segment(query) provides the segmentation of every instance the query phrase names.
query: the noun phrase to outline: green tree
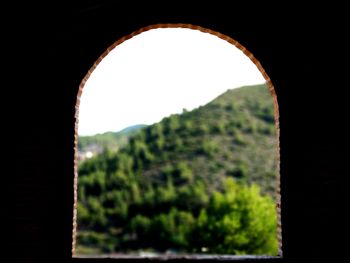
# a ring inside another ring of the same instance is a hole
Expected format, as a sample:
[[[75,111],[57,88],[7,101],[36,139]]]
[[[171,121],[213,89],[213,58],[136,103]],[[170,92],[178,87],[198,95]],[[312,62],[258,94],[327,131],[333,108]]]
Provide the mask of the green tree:
[[[261,196],[259,187],[255,186],[248,187],[244,186],[239,186],[232,178],[228,178],[225,183],[225,193],[215,193],[211,199],[207,210],[202,209],[197,222],[197,251],[200,251],[202,247],[206,247],[209,253],[230,254],[260,254],[277,255],[277,241],[276,226],[277,222],[275,206],[272,199],[268,196]]]
[[[139,214],[132,218],[132,219],[130,223],[130,227],[132,232],[137,235],[137,241],[141,243],[141,244],[138,245],[142,246],[140,247],[149,245],[149,238],[150,238],[149,234],[152,221],[147,217]]]
[[[175,170],[173,172],[173,178],[175,185],[180,185],[185,183],[192,182],[193,178],[193,173],[190,167],[187,162],[182,161],[182,162],[177,163]]]

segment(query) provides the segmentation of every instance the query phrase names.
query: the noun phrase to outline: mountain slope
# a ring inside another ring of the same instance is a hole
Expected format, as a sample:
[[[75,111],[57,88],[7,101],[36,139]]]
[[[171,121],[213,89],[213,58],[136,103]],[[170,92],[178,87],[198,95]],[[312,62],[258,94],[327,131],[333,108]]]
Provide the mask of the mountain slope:
[[[232,176],[241,181],[249,183],[256,183],[261,186],[263,192],[273,194],[275,190],[276,162],[276,133],[274,123],[274,113],[271,95],[265,85],[259,85],[230,90],[226,92],[208,104],[192,111],[179,115],[173,115],[164,119],[160,123],[146,128],[140,138],[143,136],[150,153],[156,156],[142,173],[146,176],[156,177],[162,169],[167,168],[170,159],[172,164],[183,162],[189,166],[195,176],[200,176],[213,185],[227,176]]]
[[[116,153],[105,151],[99,155],[79,164],[78,241],[81,251],[87,247],[98,247],[104,251],[133,251],[141,248],[162,251],[172,248],[180,251],[199,252],[202,247],[207,247],[211,253],[264,253],[275,254],[277,243],[275,234],[276,228],[276,220],[273,199],[276,187],[276,145],[273,103],[266,85],[255,85],[229,90],[206,105],[189,112],[172,115],[153,125],[142,128],[129,138],[129,142]],[[226,232],[212,230],[221,220],[224,225],[229,222],[233,224]],[[236,242],[230,243],[224,248],[217,245],[232,239],[233,226],[239,227],[235,232]],[[255,236],[265,237],[269,240],[256,239]],[[194,235],[200,237],[200,240],[193,240]],[[261,192],[257,189],[254,185],[259,185]],[[242,212],[237,212],[242,205]],[[223,235],[216,236],[218,231]],[[259,219],[259,223],[251,223]],[[212,231],[212,236],[207,235]]]

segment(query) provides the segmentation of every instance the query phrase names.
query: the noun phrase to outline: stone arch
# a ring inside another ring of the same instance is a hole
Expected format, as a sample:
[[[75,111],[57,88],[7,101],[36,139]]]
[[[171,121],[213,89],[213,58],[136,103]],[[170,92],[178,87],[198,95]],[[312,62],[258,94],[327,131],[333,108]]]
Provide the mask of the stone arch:
[[[213,30],[196,25],[183,23],[162,23],[160,24],[156,24],[143,27],[121,38],[112,44],[95,62],[89,70],[81,82],[78,90],[75,108],[75,124],[74,147],[74,194],[73,217],[72,246],[72,255],[75,255],[77,224],[77,215],[78,169],[77,165],[78,163],[78,136],[79,112],[80,100],[85,85],[92,73],[100,63],[114,48],[135,36],[153,29],[168,28],[183,28],[196,30],[216,36],[225,41],[233,45],[240,50],[251,60],[261,73],[265,80],[273,100],[276,132],[276,155],[275,155],[277,162],[277,181],[276,204],[278,229],[277,230],[279,250],[277,255],[282,256],[282,237],[280,191],[280,142],[279,109],[276,91],[269,76],[268,75],[257,58],[248,50],[244,46],[234,39],[228,36]]]

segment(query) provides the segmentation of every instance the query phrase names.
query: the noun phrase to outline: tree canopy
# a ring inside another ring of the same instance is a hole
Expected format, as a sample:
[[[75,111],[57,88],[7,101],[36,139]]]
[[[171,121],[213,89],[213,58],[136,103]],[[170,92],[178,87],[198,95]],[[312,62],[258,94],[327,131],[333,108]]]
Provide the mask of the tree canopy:
[[[187,253],[238,254],[277,254],[277,219],[275,205],[276,175],[274,111],[271,96],[268,92],[266,85],[256,85],[228,91],[206,105],[191,111],[187,111],[164,118],[161,122],[140,129],[129,136],[126,144],[117,151],[106,147],[102,152],[91,158],[79,163],[78,196],[78,226],[77,249],[78,254],[119,252],[124,253],[137,253],[137,251]]]

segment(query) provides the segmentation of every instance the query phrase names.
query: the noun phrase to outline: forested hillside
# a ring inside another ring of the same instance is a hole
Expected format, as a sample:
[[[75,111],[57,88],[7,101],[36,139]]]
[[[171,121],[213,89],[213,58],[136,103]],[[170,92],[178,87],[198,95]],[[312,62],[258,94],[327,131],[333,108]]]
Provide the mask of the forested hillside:
[[[143,251],[158,253],[171,251],[177,253],[242,254],[277,254],[275,197],[276,183],[276,134],[272,98],[265,84],[229,90],[211,102],[192,111],[172,115],[153,125],[142,128],[129,137],[129,142],[115,152],[105,150],[98,155],[79,164],[78,196],[78,227],[77,250],[78,254],[96,253],[136,253]]]
[[[92,156],[99,153],[103,151],[103,149],[107,149],[112,152],[116,152],[117,151],[128,143],[128,138],[134,134],[140,129],[147,125],[138,124],[140,125],[135,125],[126,128],[118,132],[107,132],[91,136],[79,136],[78,144],[79,154],[80,159],[84,159],[86,153],[90,152]]]

